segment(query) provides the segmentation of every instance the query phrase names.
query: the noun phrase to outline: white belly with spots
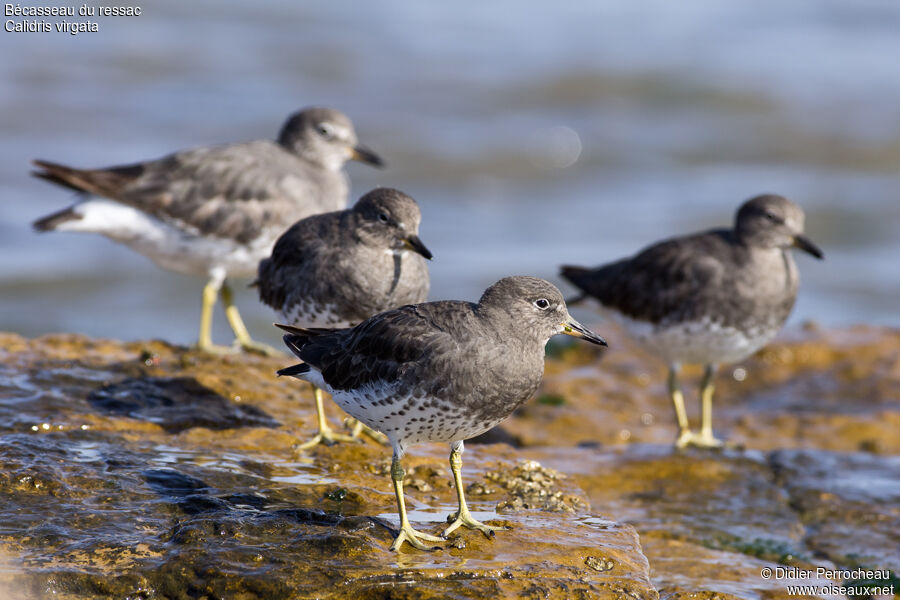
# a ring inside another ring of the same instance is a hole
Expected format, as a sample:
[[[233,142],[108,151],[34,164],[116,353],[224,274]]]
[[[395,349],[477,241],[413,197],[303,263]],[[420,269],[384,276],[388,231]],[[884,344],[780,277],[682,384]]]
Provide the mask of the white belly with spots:
[[[715,364],[732,363],[742,360],[764,346],[775,337],[779,329],[760,327],[745,331],[730,327],[723,326],[709,319],[679,323],[667,326],[657,326],[647,322],[634,320],[614,312],[616,320],[622,324],[631,336],[652,353],[660,357],[669,363],[690,364]]]
[[[352,327],[358,323],[348,321],[337,314],[334,304],[317,304],[304,299],[294,303],[285,310],[279,311],[283,322],[297,327],[308,328],[339,328]]]
[[[394,447],[403,450],[411,444],[426,442],[450,442],[467,439],[483,433],[498,424],[499,420],[495,422],[475,422],[470,413],[463,408],[447,401],[400,393],[398,384],[388,385],[371,385],[350,391],[335,390],[327,385],[319,372],[313,369],[302,377],[328,393],[338,405],[351,416],[386,435]]]
[[[229,239],[202,236],[195,232],[181,229],[129,206],[104,199],[92,199],[76,205],[73,209],[82,218],[63,222],[57,226],[56,231],[65,231],[99,233],[115,241],[125,244],[164,268],[181,273],[206,275],[214,270],[224,271],[227,277],[249,277],[255,275],[259,261],[270,254],[277,235],[263,236],[249,244],[241,244]]]

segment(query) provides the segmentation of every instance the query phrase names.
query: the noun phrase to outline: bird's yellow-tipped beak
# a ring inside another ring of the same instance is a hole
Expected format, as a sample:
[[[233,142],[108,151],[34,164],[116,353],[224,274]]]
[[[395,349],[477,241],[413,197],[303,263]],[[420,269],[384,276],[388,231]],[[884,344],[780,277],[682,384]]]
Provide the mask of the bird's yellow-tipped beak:
[[[793,246],[811,255],[820,260],[824,258],[824,254],[821,249],[808,238],[801,234],[794,236]]]
[[[384,167],[385,163],[381,157],[361,144],[354,147],[349,147],[349,154],[351,159],[371,165],[380,168]]]
[[[583,339],[591,343],[603,346],[609,346],[603,338],[589,330],[574,319],[570,317],[568,320],[561,324],[562,328],[562,333]]]
[[[426,247],[417,235],[411,235],[403,239],[403,243],[404,247],[417,253],[429,260],[433,258],[433,256],[429,249]]]

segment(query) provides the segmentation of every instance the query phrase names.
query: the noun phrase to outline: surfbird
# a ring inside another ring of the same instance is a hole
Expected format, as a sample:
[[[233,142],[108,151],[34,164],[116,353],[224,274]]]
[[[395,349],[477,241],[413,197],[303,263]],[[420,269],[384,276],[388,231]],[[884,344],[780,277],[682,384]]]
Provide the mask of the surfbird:
[[[433,256],[419,238],[420,211],[415,199],[395,189],[379,188],[364,195],[350,209],[316,215],[298,221],[279,238],[270,257],[260,261],[256,283],[261,301],[276,310],[282,322],[302,328],[343,328],[352,327],[380,312],[403,305],[426,301],[429,288],[429,277],[426,260]],[[323,411],[321,390],[313,384],[319,428],[317,436],[299,447],[304,450],[321,442],[347,441],[348,437],[335,434],[328,425]],[[358,426],[354,435],[362,431]]]
[[[713,435],[711,411],[717,365],[742,360],[768,343],[782,327],[793,307],[798,289],[798,271],[789,249],[798,248],[819,259],[823,258],[823,252],[804,235],[804,213],[799,206],[779,195],[759,195],[740,205],[733,229],[718,229],[663,241],[647,248],[632,257],[592,269],[573,266],[563,266],[560,273],[584,292],[577,300],[588,296],[597,299],[604,309],[623,324],[630,335],[669,364],[668,390],[673,403],[680,432],[675,446],[718,447],[723,443]],[[705,366],[700,391],[702,410],[700,434],[691,432],[677,375],[682,364],[700,364]]]
[[[203,275],[209,279],[203,290],[198,348],[205,351],[224,352],[231,349],[213,345],[211,336],[212,312],[217,298],[221,293],[227,319],[236,337],[236,345],[248,350],[267,351],[271,349],[252,340],[233,301],[233,295],[226,279],[253,276],[261,259],[268,256],[277,237],[299,217],[344,208],[347,202],[348,183],[342,167],[349,158],[382,167],[381,158],[358,143],[350,118],[329,108],[307,108],[289,116],[276,141],[264,140],[184,150],[150,161],[99,169],[78,169],[37,159],[33,175],[81,193],[84,197],[68,208],[35,221],[34,226],[37,231],[67,231],[99,233],[127,245],[164,268],[183,273]]]
[[[491,537],[495,531],[472,517],[465,500],[461,477],[463,441],[487,431],[505,419],[537,390],[543,375],[545,345],[550,337],[563,332],[605,346],[603,339],[583,327],[569,315],[561,293],[555,286],[539,278],[519,276],[501,279],[486,290],[478,302],[440,301],[405,306],[375,315],[352,329],[305,329],[283,326],[287,346],[304,362],[277,372],[303,379],[331,393],[335,401],[353,417],[386,434],[393,448],[391,474],[400,520],[400,530],[390,549],[398,550],[405,540],[418,549],[430,549],[426,542],[440,541],[460,526],[476,529]],[[447,442],[451,445],[450,463],[458,498],[458,509],[440,538],[414,530],[406,516],[401,459],[410,445],[423,442]]]

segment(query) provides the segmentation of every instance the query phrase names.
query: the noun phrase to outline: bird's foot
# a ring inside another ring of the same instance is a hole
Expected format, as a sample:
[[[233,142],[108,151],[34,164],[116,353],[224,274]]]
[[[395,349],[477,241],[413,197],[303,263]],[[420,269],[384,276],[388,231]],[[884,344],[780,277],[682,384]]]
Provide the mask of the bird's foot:
[[[712,431],[706,430],[702,430],[695,444],[697,447],[706,448],[722,448],[726,446],[726,444],[723,440],[716,438]]]
[[[355,439],[360,439],[360,436],[364,434],[377,443],[384,445],[388,445],[389,443],[387,436],[380,432],[351,417],[350,417],[345,420],[345,427],[352,429],[351,437]]]
[[[200,352],[220,356],[231,355],[239,353],[240,349],[235,346],[224,346],[215,344],[211,342],[204,342],[198,341],[196,345],[192,348]]]
[[[443,538],[415,530],[408,523],[401,526],[400,531],[391,546],[391,551],[398,551],[405,541],[417,549],[427,551],[433,551],[443,549],[439,546],[430,546],[421,541],[423,540],[430,542],[441,542],[445,541]]]
[[[442,533],[442,537],[446,538],[451,533],[459,527],[464,526],[471,529],[475,529],[480,531],[489,539],[493,538],[495,534],[495,529],[488,526],[474,519],[467,509],[455,513],[448,516],[448,521],[450,524]]]
[[[720,439],[715,437],[710,431],[704,431],[698,434],[688,430],[682,430],[675,444],[678,449],[689,447],[705,448],[709,449],[725,447],[725,442]]]
[[[284,356],[284,352],[266,344],[247,338],[249,339],[235,339],[234,346],[245,352],[275,357]]]
[[[352,436],[336,433],[328,426],[322,428],[313,438],[306,442],[295,446],[296,451],[302,451],[310,449],[320,444],[324,444],[329,446],[339,442],[357,442],[361,441]]]

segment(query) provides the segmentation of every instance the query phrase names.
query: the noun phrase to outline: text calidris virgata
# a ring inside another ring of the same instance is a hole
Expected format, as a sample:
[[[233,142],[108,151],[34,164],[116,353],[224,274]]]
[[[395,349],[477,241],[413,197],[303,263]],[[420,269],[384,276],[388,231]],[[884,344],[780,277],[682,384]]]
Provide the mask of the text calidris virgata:
[[[378,188],[364,195],[353,207],[346,210],[315,215],[297,222],[278,239],[270,257],[260,262],[256,284],[262,301],[276,310],[284,323],[303,328],[342,328],[351,327],[376,314],[395,307],[426,301],[429,288],[429,278],[426,260],[433,256],[418,237],[420,210],[414,199],[395,189]],[[319,431],[314,438],[299,448],[306,449],[319,443],[350,439],[332,432],[325,419],[321,390],[314,385]]]
[[[602,304],[605,309],[622,322],[631,335],[669,363],[668,389],[673,402],[680,433],[675,445],[720,446],[722,442],[713,436],[711,420],[714,375],[718,364],[739,361],[765,345],[778,333],[792,309],[798,289],[798,272],[789,248],[796,247],[820,259],[824,254],[803,234],[804,214],[797,205],[778,195],[761,195],[747,201],[739,208],[733,229],[720,229],[664,241],[648,247],[633,257],[592,269],[570,266],[562,266],[561,275]],[[684,363],[706,365],[701,387],[702,423],[699,435],[690,430],[678,379],[679,367]]]
[[[212,310],[220,292],[237,343],[245,349],[266,350],[265,346],[252,341],[235,305],[226,278],[254,276],[259,260],[268,256],[277,237],[292,223],[304,216],[346,207],[348,186],[342,167],[347,160],[356,159],[378,166],[383,163],[375,154],[359,145],[350,119],[341,113],[328,108],[309,108],[293,114],[283,126],[277,141],[264,140],[185,150],[151,161],[86,171],[36,159],[34,175],[88,196],[71,207],[34,222],[37,231],[71,231],[100,233],[143,254],[164,268],[184,273],[205,275],[209,279],[204,289],[198,348],[207,351],[225,351],[211,343]]]
[[[506,277],[487,289],[477,304],[459,301],[444,301],[410,305],[376,315],[352,329],[330,330],[308,330],[286,327],[285,343],[303,362],[278,372],[304,379],[330,392],[338,405],[355,418],[387,435],[393,448],[391,474],[402,527],[391,548],[398,549],[405,540],[420,550],[429,548],[422,540],[433,542],[442,538],[415,531],[408,521],[403,496],[401,457],[411,444],[422,442],[447,442],[451,444],[450,464],[460,505],[443,537],[462,525],[493,535],[493,529],[473,519],[466,505],[461,478],[463,440],[476,436],[499,424],[536,391],[543,375],[545,344],[551,336],[564,332],[604,346],[606,342],[571,318],[558,288],[540,278]]]

